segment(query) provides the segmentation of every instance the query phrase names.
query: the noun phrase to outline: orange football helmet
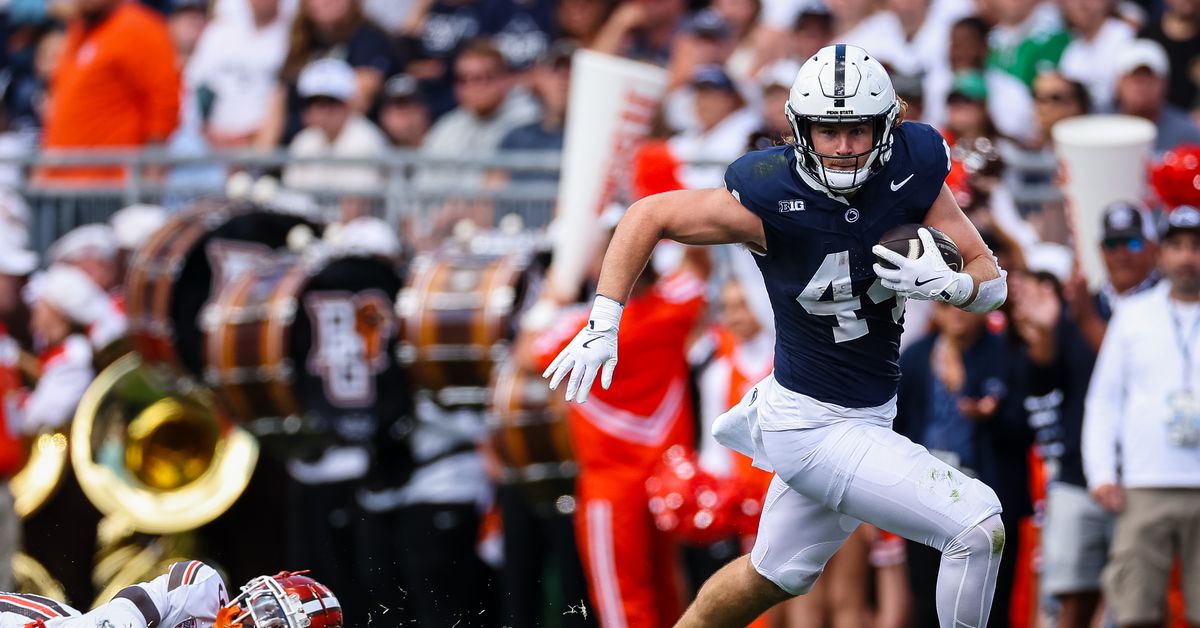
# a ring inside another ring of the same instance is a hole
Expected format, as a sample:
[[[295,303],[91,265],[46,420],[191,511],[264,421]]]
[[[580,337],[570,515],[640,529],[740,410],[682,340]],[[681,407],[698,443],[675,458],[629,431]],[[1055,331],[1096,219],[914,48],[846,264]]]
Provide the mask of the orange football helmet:
[[[241,587],[241,593],[218,613],[215,628],[343,628],[343,619],[340,604],[330,589],[306,575],[307,571],[293,572],[284,571],[272,576],[259,576]]]

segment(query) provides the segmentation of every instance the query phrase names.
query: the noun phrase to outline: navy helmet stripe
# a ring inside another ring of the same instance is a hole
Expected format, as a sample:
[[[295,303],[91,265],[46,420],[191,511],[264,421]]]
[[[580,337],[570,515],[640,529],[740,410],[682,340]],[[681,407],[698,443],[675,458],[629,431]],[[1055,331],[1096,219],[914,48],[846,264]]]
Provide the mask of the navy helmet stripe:
[[[834,88],[833,97],[845,97],[845,74],[846,48],[846,44],[836,44],[835,49],[834,82]]]

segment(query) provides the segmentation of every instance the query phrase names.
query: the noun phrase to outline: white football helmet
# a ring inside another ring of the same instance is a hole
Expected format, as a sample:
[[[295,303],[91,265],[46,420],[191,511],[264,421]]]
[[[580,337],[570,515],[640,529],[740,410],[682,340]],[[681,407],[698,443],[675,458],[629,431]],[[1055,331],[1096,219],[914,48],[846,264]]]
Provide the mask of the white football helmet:
[[[863,49],[853,45],[833,44],[821,49],[803,64],[791,88],[785,113],[794,131],[799,167],[832,193],[847,194],[858,189],[885,164],[891,155],[892,133],[900,108],[891,80],[883,66]],[[873,131],[873,145],[869,151],[855,155],[823,155],[814,150],[811,133],[812,123],[857,123],[871,122]],[[865,165],[856,170],[831,170],[824,167],[821,157],[855,158],[868,155]]]

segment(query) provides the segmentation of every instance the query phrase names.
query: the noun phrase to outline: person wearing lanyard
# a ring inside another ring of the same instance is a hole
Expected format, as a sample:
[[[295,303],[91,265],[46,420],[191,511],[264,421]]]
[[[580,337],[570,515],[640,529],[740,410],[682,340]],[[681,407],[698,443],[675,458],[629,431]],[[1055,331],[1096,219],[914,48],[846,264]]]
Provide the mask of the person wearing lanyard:
[[[1183,589],[1189,625],[1200,625],[1200,363],[1200,231],[1200,209],[1183,205],[1168,215],[1158,263],[1166,280],[1157,288],[1130,298],[1112,319],[1095,367],[1086,404],[1083,432],[1083,461],[1089,489],[1095,501],[1118,516],[1110,560],[1102,575],[1104,592],[1121,627],[1161,625],[1169,571],[1176,556],[1183,562]]]

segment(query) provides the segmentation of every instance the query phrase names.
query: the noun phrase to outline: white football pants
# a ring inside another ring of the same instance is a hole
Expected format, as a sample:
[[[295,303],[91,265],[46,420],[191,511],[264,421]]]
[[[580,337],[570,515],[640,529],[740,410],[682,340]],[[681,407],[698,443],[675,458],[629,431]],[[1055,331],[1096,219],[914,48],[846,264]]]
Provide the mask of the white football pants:
[[[819,427],[759,432],[761,452],[777,473],[768,491],[751,560],[757,571],[789,593],[800,595],[811,589],[830,557],[862,521],[943,551],[937,587],[937,604],[940,628],[982,628],[987,625],[1004,539],[1000,502],[990,487],[957,471],[905,437],[876,422],[844,418]]]

